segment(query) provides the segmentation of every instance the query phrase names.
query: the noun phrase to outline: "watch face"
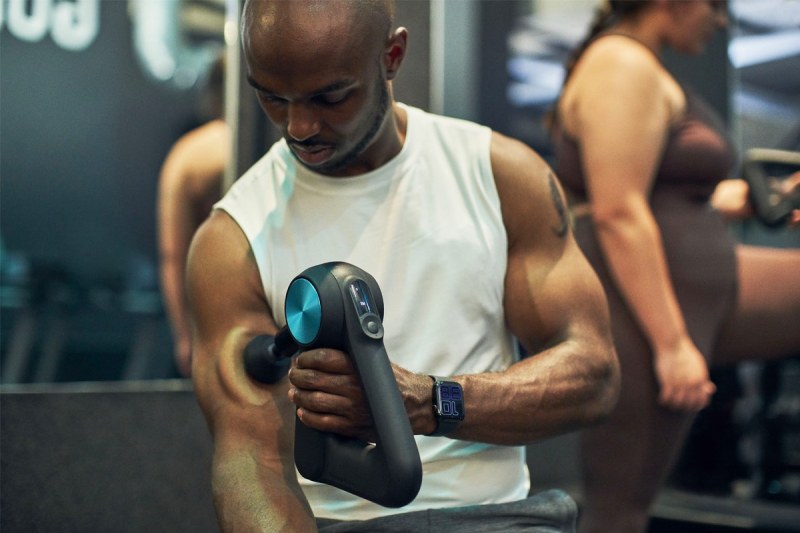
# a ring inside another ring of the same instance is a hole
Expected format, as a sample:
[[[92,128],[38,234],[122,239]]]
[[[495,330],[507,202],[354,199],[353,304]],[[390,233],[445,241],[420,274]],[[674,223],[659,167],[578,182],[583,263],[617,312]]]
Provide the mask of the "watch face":
[[[462,388],[457,384],[449,382],[438,382],[437,408],[440,416],[444,418],[462,420],[464,417],[463,400]]]

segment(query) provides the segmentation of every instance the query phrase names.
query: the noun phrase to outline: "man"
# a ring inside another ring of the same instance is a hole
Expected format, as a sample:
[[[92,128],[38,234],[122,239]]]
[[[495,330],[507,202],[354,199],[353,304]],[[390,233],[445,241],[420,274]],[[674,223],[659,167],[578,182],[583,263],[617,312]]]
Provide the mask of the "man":
[[[367,521],[335,525],[333,531],[416,531],[433,524],[474,532],[476,524],[500,531],[573,531],[575,504],[560,492],[526,500],[529,484],[522,445],[599,420],[612,409],[619,385],[603,291],[572,238],[559,186],[545,163],[527,147],[475,124],[430,115],[393,101],[392,84],[407,50],[407,29],[393,29],[393,4],[389,1],[326,0],[322,1],[249,1],[243,11],[242,35],[248,78],[264,111],[284,137],[235,184],[193,240],[188,269],[190,299],[195,321],[193,377],[197,395],[214,437],[213,491],[221,528],[233,531],[312,531],[333,519]],[[371,422],[348,356],[330,348],[300,353],[286,379],[275,385],[259,384],[245,374],[241,352],[255,335],[274,334],[283,323],[283,300],[290,280],[307,267],[330,261],[347,261],[374,275],[383,292],[385,344],[422,458],[424,473],[420,495],[404,509],[386,509],[335,488],[298,479],[293,460],[293,416],[316,430],[369,438]],[[433,374],[462,386],[466,417],[444,437],[444,426],[432,413]],[[520,362],[512,335],[533,355]],[[460,506],[458,512],[433,510]]]

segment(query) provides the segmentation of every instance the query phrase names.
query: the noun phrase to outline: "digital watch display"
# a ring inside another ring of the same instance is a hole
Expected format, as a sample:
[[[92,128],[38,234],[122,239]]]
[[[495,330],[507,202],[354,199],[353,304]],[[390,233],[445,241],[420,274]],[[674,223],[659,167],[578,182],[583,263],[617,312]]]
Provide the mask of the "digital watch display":
[[[443,436],[448,434],[457,428],[464,419],[464,411],[463,391],[461,385],[456,382],[450,381],[434,376],[429,376],[433,379],[432,400],[433,413],[437,423],[437,428],[429,435],[434,436]]]

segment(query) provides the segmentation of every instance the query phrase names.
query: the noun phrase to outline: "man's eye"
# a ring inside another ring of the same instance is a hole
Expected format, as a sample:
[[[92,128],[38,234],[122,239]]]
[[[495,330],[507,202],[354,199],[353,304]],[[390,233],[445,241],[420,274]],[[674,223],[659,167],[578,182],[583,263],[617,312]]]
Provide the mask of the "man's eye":
[[[285,99],[270,94],[264,93],[259,93],[259,97],[262,102],[272,104],[279,104],[285,102]]]
[[[349,92],[345,91],[336,91],[338,92],[326,93],[318,97],[320,101],[324,104],[330,105],[334,105],[343,102],[348,96]]]

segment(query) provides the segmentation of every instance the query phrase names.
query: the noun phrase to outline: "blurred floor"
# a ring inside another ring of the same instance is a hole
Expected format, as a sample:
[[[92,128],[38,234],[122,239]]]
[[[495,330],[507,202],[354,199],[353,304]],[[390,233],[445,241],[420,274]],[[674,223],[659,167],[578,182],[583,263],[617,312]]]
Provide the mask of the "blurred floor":
[[[714,496],[688,492],[667,488],[662,493],[653,509],[653,517],[649,533],[732,533],[736,532],[781,533],[800,532],[800,506],[788,503],[772,502],[764,500],[744,500],[728,496]]]

